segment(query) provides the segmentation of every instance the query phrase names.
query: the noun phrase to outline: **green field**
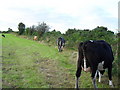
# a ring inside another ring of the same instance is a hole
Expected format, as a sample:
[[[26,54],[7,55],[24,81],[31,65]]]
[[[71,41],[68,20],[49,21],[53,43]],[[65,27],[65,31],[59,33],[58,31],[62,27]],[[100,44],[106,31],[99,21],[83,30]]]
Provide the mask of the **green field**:
[[[15,35],[11,34],[4,34],[7,36],[4,38],[0,36],[0,39],[2,39],[2,83],[2,87],[5,88],[74,88],[75,86],[75,77],[76,67],[77,55],[75,52],[77,51],[74,51],[66,49],[62,52],[58,52],[57,48],[54,46],[49,46],[46,44],[41,43],[36,41],[25,39],[27,38],[21,38]],[[80,82],[79,84],[81,88],[93,88],[92,82],[91,80],[90,73],[88,73],[82,72],[82,76],[80,78]],[[100,83],[97,82],[98,88],[109,88],[107,74],[105,74],[102,78],[102,82]],[[113,76],[113,80],[115,80],[114,78]]]

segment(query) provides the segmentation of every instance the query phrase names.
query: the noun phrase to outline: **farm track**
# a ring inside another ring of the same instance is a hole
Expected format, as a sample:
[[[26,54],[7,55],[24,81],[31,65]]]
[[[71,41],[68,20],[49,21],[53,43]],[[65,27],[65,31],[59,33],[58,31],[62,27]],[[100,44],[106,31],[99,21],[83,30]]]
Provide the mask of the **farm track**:
[[[2,51],[2,55],[1,57],[3,58],[2,63],[2,68],[3,72],[2,76],[3,82],[3,88],[74,88],[75,86],[75,75],[76,65],[77,53],[73,51],[67,50],[62,51],[64,52],[59,53],[56,48],[42,44],[38,43],[38,42],[25,39],[18,37],[15,36],[10,34],[6,34],[6,38],[3,38],[2,43],[3,46]],[[88,88],[92,88],[93,87],[91,82],[90,75],[89,73],[84,73],[83,71],[81,78],[80,83],[81,81],[80,85],[83,89],[84,87]],[[108,84],[106,81],[107,79],[105,74],[105,76],[103,81],[103,84],[98,83],[98,87],[103,88],[109,88]]]

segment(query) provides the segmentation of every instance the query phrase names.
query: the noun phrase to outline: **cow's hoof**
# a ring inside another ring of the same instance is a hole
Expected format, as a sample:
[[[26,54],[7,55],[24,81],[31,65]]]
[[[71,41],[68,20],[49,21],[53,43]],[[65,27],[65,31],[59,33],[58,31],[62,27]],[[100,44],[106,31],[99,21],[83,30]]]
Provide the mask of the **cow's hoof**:
[[[112,88],[114,88],[114,85],[108,85]]]

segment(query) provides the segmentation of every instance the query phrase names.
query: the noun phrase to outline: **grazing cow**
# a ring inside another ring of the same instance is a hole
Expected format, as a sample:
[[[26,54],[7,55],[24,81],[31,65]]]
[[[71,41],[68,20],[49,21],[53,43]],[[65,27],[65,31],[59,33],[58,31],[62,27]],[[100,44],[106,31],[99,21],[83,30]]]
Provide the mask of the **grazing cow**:
[[[94,88],[97,88],[96,81],[96,77],[98,73],[99,76],[104,73],[105,69],[108,68],[109,84],[109,85],[113,87],[112,78],[112,63],[114,59],[112,49],[110,45],[106,42],[102,40],[92,41],[94,40],[88,40],[90,41],[82,42],[79,44],[78,53],[79,51],[78,56],[77,68],[76,75],[76,88],[79,88],[78,84],[78,80],[81,74],[81,70],[86,71],[86,72],[89,71],[91,72],[91,75]]]
[[[3,33],[2,36],[3,37],[5,38],[5,35]]]
[[[60,52],[62,51],[64,46],[65,46],[65,42],[64,38],[60,37],[59,37],[57,41],[58,49],[59,53]]]
[[[38,38],[37,36],[33,36],[35,37],[32,39],[36,41]]]

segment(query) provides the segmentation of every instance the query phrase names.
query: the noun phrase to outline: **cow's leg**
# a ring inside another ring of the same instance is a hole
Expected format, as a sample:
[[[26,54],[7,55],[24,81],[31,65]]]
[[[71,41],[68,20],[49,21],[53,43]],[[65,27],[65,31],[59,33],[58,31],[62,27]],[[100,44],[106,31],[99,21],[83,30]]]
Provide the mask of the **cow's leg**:
[[[77,64],[77,68],[76,75],[76,81],[75,88],[79,88],[78,82],[79,80],[79,76],[80,78],[82,68],[81,65],[82,62],[81,62],[79,57]]]
[[[96,78],[93,78],[92,81],[94,88],[95,89],[97,89],[96,80]]]
[[[99,82],[101,82],[101,75],[100,71],[98,71],[99,79],[98,83]]]
[[[58,51],[61,52],[61,46],[59,44],[58,49]]]
[[[60,46],[58,44],[58,50],[60,53]]]
[[[79,80],[79,78],[81,74],[81,70],[82,70],[81,66],[79,66],[77,67],[76,76],[76,83],[75,88],[79,88],[78,82]]]
[[[77,77],[76,80],[75,88],[79,89],[77,88],[79,88],[78,81],[79,83],[79,77]]]
[[[112,87],[114,87],[112,81],[112,66],[111,64],[108,68],[108,72],[109,80],[109,85]]]
[[[61,53],[61,46],[59,46],[59,50]]]
[[[61,41],[62,40],[58,41],[58,51],[61,52]]]
[[[99,81],[97,82],[101,82],[101,78],[103,75],[105,71],[106,70],[100,70],[102,71],[98,71]]]
[[[63,44],[61,47],[61,51],[63,51]]]
[[[98,78],[98,82],[101,82],[101,74],[99,70],[97,70],[95,76],[95,80],[97,76]]]
[[[98,73],[97,68],[98,67],[93,66],[95,67],[92,67],[92,73],[91,78],[92,76],[92,82],[95,90],[96,89],[97,89],[96,81],[97,71]]]

